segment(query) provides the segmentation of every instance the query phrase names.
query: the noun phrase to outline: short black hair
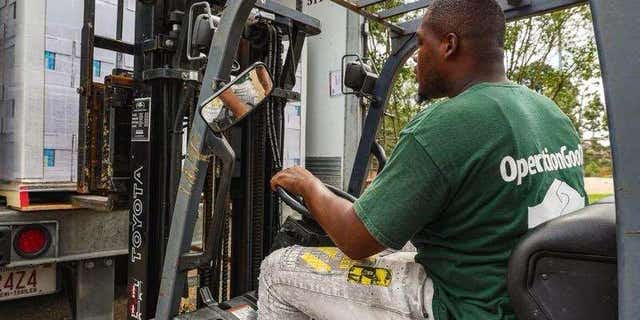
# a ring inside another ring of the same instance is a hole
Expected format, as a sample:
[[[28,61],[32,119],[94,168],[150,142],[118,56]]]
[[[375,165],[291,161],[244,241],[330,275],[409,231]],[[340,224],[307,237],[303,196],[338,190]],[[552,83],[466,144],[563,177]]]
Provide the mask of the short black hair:
[[[454,33],[463,39],[485,39],[488,41],[481,41],[486,44],[487,48],[494,47],[504,48],[505,29],[506,21],[503,11],[499,4],[494,0],[434,0],[429,6],[430,15],[429,18],[429,26],[438,34],[443,36],[449,33]]]

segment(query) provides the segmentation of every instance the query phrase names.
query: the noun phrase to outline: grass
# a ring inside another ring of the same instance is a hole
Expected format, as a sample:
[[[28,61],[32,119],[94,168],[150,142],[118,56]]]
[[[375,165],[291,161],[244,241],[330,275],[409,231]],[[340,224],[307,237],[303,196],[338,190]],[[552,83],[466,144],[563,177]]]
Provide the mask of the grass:
[[[613,194],[590,194],[588,195],[589,203],[591,204],[596,202],[604,198],[611,196]]]

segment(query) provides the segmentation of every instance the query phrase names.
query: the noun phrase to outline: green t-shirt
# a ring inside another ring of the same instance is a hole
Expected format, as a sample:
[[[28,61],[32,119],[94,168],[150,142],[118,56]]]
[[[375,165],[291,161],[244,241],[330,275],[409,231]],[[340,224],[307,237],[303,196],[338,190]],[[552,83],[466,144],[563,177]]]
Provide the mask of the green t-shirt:
[[[410,240],[418,250],[416,261],[422,264],[435,285],[433,310],[437,320],[462,319],[474,320],[515,319],[506,287],[507,263],[512,249],[529,228],[547,220],[583,207],[586,203],[583,178],[583,158],[579,138],[570,121],[552,101],[522,86],[511,83],[482,83],[473,86],[457,96],[423,110],[402,130],[399,141],[385,167],[354,205],[356,212],[371,234],[381,243],[391,248],[400,249]]]

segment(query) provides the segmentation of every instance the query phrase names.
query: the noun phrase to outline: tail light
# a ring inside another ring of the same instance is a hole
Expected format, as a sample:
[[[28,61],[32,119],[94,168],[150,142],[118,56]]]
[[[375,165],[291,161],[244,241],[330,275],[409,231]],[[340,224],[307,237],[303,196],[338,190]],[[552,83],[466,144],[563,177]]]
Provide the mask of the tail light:
[[[51,243],[51,236],[48,230],[43,225],[27,225],[19,228],[15,234],[13,243],[14,249],[18,255],[24,258],[35,258],[43,254],[49,247]]]

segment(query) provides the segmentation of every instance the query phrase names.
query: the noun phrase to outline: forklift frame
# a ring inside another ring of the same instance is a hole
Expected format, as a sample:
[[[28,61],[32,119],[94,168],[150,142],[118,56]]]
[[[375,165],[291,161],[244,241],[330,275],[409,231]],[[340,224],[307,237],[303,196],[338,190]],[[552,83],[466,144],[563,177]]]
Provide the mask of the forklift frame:
[[[640,192],[640,167],[633,162],[640,154],[640,146],[634,140],[640,120],[640,113],[632,108],[640,99],[640,90],[634,90],[627,84],[640,83],[640,47],[640,26],[637,15],[640,10],[640,2],[624,0],[590,0],[604,81],[613,158],[616,198],[619,282],[619,319],[631,319],[640,312],[640,288],[634,280],[640,278],[640,224],[640,202],[632,197]],[[188,151],[181,176],[164,263],[156,319],[168,319],[175,315],[185,281],[182,257],[188,251],[202,190],[208,157],[213,155],[222,161],[224,171],[230,173],[233,165],[234,154],[226,140],[211,133],[201,117],[195,117],[189,139]],[[349,187],[351,194],[359,194],[379,123],[382,117],[392,83],[398,70],[416,49],[416,41],[414,32],[420,20],[414,20],[398,25],[388,22],[389,18],[428,6],[429,1],[421,0],[382,12],[372,13],[365,11],[365,7],[382,2],[378,0],[363,0],[356,4],[345,0],[332,0],[336,3],[388,27],[394,38],[393,50],[385,65],[374,90],[375,99],[370,104]],[[238,44],[242,27],[254,5],[255,0],[229,0],[212,43],[203,83],[208,84],[214,82],[214,86],[204,85],[200,93],[199,102],[203,101],[228,78],[234,54]],[[509,21],[588,2],[583,0],[501,0]],[[224,197],[228,189],[228,181],[221,181],[215,204],[216,213],[223,209]]]

